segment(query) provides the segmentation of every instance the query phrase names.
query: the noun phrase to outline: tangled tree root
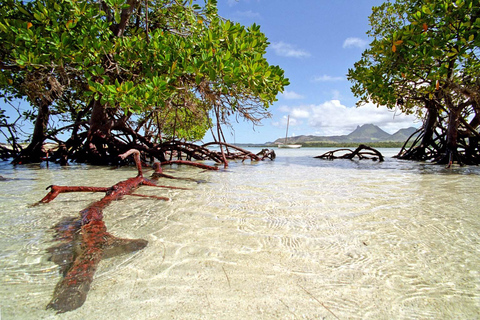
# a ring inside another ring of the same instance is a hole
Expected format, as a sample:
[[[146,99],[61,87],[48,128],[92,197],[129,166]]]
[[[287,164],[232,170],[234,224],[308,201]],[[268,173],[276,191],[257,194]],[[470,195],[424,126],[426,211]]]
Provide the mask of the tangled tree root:
[[[383,155],[377,150],[368,146],[361,144],[358,148],[353,151],[350,149],[342,148],[344,149],[339,149],[327,152],[319,156],[316,156],[315,158],[331,160],[336,159],[348,159],[352,160],[357,156],[359,160],[368,159],[381,162],[384,161]],[[338,153],[343,153],[337,157],[335,154]]]

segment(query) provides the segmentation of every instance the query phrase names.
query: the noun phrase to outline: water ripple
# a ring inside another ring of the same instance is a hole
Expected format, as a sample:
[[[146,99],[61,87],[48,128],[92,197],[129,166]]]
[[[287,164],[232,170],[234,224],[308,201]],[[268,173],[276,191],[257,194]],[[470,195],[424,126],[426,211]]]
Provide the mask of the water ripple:
[[[449,171],[439,167],[390,159],[383,163],[348,161],[322,161],[311,158],[324,150],[307,149],[294,151],[280,151],[275,162],[247,163],[232,163],[228,169],[213,172],[181,167],[170,169],[170,174],[206,181],[200,184],[177,180],[171,185],[187,187],[191,190],[161,190],[141,186],[139,193],[171,197],[168,202],[130,197],[114,203],[104,211],[108,231],[119,237],[147,239],[149,243],[142,251],[101,262],[85,305],[70,314],[56,316],[45,310],[59,276],[55,265],[48,261],[45,251],[52,243],[53,234],[50,228],[62,218],[77,216],[79,211],[98,198],[98,194],[64,194],[48,205],[28,207],[45,195],[45,186],[52,184],[108,186],[131,176],[131,169],[111,170],[82,166],[44,171],[34,167],[14,171],[15,177],[35,180],[14,180],[0,187],[0,210],[3,222],[0,226],[0,255],[2,311],[5,318],[54,318],[83,319],[95,313],[99,317],[151,319],[216,319],[333,319],[474,319],[480,312],[480,224],[477,207],[480,200],[480,168],[455,168]]]

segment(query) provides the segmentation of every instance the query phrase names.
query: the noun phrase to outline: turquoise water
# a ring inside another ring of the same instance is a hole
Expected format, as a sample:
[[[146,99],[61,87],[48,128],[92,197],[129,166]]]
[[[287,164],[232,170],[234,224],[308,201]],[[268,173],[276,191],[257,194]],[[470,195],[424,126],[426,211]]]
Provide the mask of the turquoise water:
[[[101,261],[85,304],[75,311],[57,315],[54,311],[45,309],[60,278],[57,265],[48,260],[46,249],[52,246],[53,232],[51,227],[64,218],[74,217],[89,204],[101,198],[102,194],[89,193],[63,194],[49,204],[30,206],[47,194],[45,188],[51,184],[109,186],[136,175],[135,168],[112,169],[79,165],[62,168],[53,165],[48,169],[35,165],[14,168],[5,162],[0,164],[0,175],[13,180],[0,181],[0,297],[1,319],[239,319],[476,319],[480,313],[480,221],[478,217],[480,198],[480,167],[455,167],[450,170],[424,163],[410,163],[389,158],[383,163],[343,160],[327,161],[312,158],[329,149],[277,149],[276,161],[231,163],[228,169],[215,172],[188,167],[164,168],[171,175],[199,179],[205,183],[164,180],[160,184],[185,187],[190,190],[178,190],[141,187],[137,193],[170,197],[168,202],[129,196],[110,205],[104,212],[108,232],[118,237],[147,239],[150,243],[142,251]],[[397,150],[380,149],[388,158]]]

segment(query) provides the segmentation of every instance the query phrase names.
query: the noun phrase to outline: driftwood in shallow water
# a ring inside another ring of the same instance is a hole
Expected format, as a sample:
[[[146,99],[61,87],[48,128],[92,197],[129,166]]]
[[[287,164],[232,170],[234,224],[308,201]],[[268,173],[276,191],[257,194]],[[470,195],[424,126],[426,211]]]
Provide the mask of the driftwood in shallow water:
[[[377,150],[368,146],[362,144],[356,149],[352,151],[351,149],[339,149],[327,152],[319,156],[314,157],[316,158],[332,160],[335,159],[349,159],[351,160],[357,157],[361,160],[364,159],[370,159],[374,161],[380,161],[380,162],[384,161],[383,155]],[[335,153],[340,153],[342,154],[336,157]]]
[[[138,195],[133,193],[139,186],[166,187],[159,186],[143,177],[139,154],[138,150],[131,150],[121,155],[123,159],[133,153],[138,171],[138,176],[120,182],[109,188],[77,186],[49,186],[50,192],[39,202],[47,203],[55,199],[59,194],[69,192],[103,192],[107,193],[102,199],[91,204],[85,209],[80,212],[80,217],[76,219],[70,219],[54,227],[57,232],[57,239],[64,242],[48,250],[52,255],[51,260],[60,266],[63,279],[57,284],[51,301],[46,307],[56,310],[60,313],[69,311],[79,308],[85,301],[98,264],[102,259],[143,249],[147,245],[147,241],[142,239],[124,239],[118,238],[108,233],[103,218],[103,209],[113,201],[118,200],[127,195],[146,197],[163,200],[169,200],[164,197]]]
[[[81,218],[73,220],[58,224],[54,227],[57,232],[57,239],[62,241],[62,243],[48,250],[51,254],[50,260],[60,266],[60,270],[63,278],[57,285],[54,291],[53,297],[47,307],[55,310],[61,313],[74,310],[82,306],[85,301],[96,270],[99,262],[103,259],[140,250],[144,248],[148,242],[142,239],[124,239],[118,238],[108,233],[105,224],[102,220],[91,219],[88,223],[84,223]],[[90,207],[86,210],[98,210],[94,207]]]
[[[175,177],[164,173],[160,163],[158,162],[157,162],[153,164],[154,174],[153,172],[150,179],[157,180],[161,178],[172,179],[180,180],[191,181],[198,183],[203,182],[198,180],[190,178]],[[193,162],[178,160],[174,161],[170,161],[162,163],[163,164],[175,164],[173,163],[192,165],[196,167],[203,168],[209,170],[218,170],[218,167],[210,166]]]
[[[265,160],[263,159],[267,158],[271,160],[274,160],[276,158],[276,154],[274,150],[272,149],[263,149],[258,153],[255,155],[260,156],[261,156],[261,160]]]

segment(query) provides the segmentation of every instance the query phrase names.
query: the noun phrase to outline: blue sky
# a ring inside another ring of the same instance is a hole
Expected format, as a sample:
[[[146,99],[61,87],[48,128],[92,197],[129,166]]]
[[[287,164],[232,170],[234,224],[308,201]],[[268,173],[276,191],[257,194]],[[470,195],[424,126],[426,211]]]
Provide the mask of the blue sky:
[[[228,142],[243,143],[260,143],[269,142],[285,136],[287,116],[290,115],[289,135],[333,135],[348,134],[359,125],[373,123],[389,133],[393,133],[402,128],[421,125],[412,115],[408,117],[388,110],[384,107],[378,108],[372,104],[356,108],[356,100],[350,90],[351,83],[346,79],[346,73],[360,57],[371,41],[366,34],[369,29],[368,19],[372,6],[377,6],[385,1],[379,0],[218,0],[219,15],[246,26],[257,23],[270,41],[266,57],[270,64],[280,66],[291,83],[269,110],[272,114],[272,118],[262,120],[262,125],[253,129],[250,123],[242,122],[233,124],[233,132],[224,131]]]

